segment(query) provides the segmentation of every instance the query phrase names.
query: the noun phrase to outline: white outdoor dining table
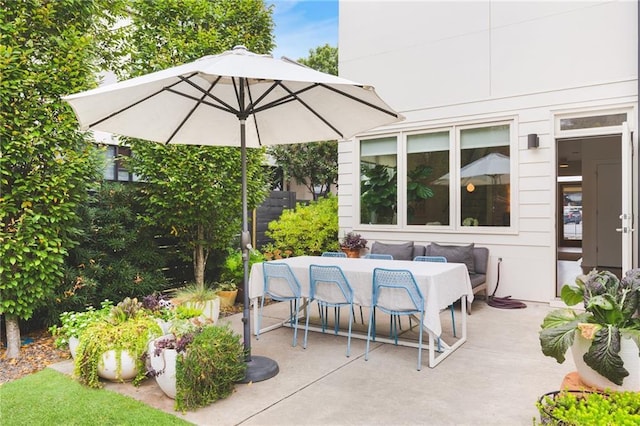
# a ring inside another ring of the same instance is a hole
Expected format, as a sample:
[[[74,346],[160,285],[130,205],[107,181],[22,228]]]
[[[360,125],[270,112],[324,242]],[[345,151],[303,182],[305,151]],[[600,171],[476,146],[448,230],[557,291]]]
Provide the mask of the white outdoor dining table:
[[[374,268],[404,269],[412,272],[425,299],[425,315],[423,326],[429,337],[429,366],[434,367],[467,340],[466,316],[466,301],[473,301],[473,293],[466,265],[457,263],[445,263],[353,258],[345,258],[310,256],[301,256],[271,261],[289,264],[300,284],[303,297],[309,297],[309,266],[313,264],[320,265],[336,265],[342,269],[354,291],[354,304],[369,308],[372,303],[372,277]],[[440,355],[436,358],[435,353],[437,340],[443,332],[439,313],[461,297],[462,323],[462,335],[451,345],[441,342]],[[254,302],[254,324],[257,328],[258,305],[257,300],[263,295],[264,279],[262,263],[257,263],[252,265],[249,281],[249,296]],[[397,343],[417,347],[415,342],[401,341]],[[392,341],[377,336],[376,341]],[[352,337],[363,337],[355,335]]]

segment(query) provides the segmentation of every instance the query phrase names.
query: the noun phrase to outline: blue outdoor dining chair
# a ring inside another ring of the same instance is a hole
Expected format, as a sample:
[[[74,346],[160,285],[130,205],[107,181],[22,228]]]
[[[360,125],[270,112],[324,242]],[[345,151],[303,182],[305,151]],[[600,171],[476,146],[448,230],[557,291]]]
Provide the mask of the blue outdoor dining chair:
[[[347,254],[343,252],[324,252],[320,255],[323,257],[335,257],[346,258],[347,256]]]
[[[442,256],[416,256],[413,261],[436,262],[443,263],[447,263],[446,257]],[[453,336],[457,338],[456,329],[454,309],[454,305],[453,304],[449,307],[450,309],[452,322]]]
[[[389,260],[393,260],[393,256],[389,254],[383,254],[369,253],[364,256],[365,259],[374,259]]]
[[[299,283],[288,264],[275,262],[263,262],[264,286],[261,301],[260,311],[256,333],[256,338],[259,338],[265,297],[268,296],[274,300],[290,302],[290,313],[289,322],[293,325],[294,329],[293,341],[292,346],[296,346],[297,342],[297,336],[298,320],[301,298],[301,287]]]
[[[332,307],[336,309],[334,330],[336,335],[338,335],[340,319],[340,307],[345,306],[349,306],[348,339],[346,357],[350,357],[350,351],[351,335],[353,319],[353,290],[341,268],[337,266],[315,265],[310,265],[309,271],[310,281],[310,293],[307,307],[304,342],[303,347],[306,348],[308,333],[310,313],[310,305],[315,300],[319,307],[327,308]],[[322,331],[325,332],[327,321],[326,313],[323,317],[321,314]]]
[[[368,356],[370,341],[375,330],[374,310],[377,308],[386,313],[392,316],[404,316],[419,315],[418,363],[418,370],[421,370],[422,345],[423,335],[422,326],[424,319],[425,300],[418,286],[412,273],[408,270],[375,268],[373,272],[373,291],[372,308],[369,322],[365,355],[365,360],[368,360]],[[394,300],[402,299],[404,304],[400,308],[388,304],[383,297],[386,293],[395,294]],[[397,344],[397,329],[395,335]]]
[[[447,261],[446,257],[442,256],[417,256],[412,260],[417,261],[434,262],[447,263]]]

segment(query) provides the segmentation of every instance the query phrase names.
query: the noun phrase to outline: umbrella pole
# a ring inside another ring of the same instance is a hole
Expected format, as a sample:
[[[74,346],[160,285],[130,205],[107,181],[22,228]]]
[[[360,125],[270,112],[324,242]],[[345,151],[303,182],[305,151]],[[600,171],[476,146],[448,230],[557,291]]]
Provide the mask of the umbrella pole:
[[[247,185],[247,171],[245,123],[245,119],[241,118],[240,121],[241,143],[241,169],[242,191],[242,224],[241,245],[243,264],[243,327],[245,355],[245,361],[247,364],[247,368],[244,379],[239,382],[243,383],[256,382],[265,380],[273,377],[278,374],[279,370],[278,364],[273,360],[269,358],[261,356],[252,356],[251,351],[250,308],[248,279],[249,275],[249,251],[251,247],[251,240],[248,228],[248,208]]]

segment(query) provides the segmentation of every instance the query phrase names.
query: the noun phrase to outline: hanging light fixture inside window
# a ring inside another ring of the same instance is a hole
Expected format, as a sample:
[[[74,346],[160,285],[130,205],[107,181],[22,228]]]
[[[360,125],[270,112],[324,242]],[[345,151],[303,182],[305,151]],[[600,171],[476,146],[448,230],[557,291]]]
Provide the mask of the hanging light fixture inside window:
[[[472,192],[475,190],[475,185],[471,182],[466,185],[466,190],[471,193]]]

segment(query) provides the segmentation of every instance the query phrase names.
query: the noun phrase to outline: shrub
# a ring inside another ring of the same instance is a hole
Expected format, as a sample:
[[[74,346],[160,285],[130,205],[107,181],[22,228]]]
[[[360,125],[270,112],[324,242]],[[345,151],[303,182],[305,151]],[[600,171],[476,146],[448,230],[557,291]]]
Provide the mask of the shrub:
[[[244,347],[240,341],[240,336],[236,334],[227,326],[206,326],[194,335],[192,342],[188,344],[188,348],[184,357],[178,357],[176,367],[176,392],[175,408],[182,411],[205,406],[215,401],[226,397],[232,393],[235,383],[243,379],[246,371]]]
[[[308,255],[319,255],[325,251],[338,251],[340,247],[338,240],[338,208],[337,197],[330,195],[307,205],[298,204],[294,210],[285,210],[279,219],[268,224],[267,236],[271,237],[274,241],[269,247],[269,251],[291,252],[293,256]]]

